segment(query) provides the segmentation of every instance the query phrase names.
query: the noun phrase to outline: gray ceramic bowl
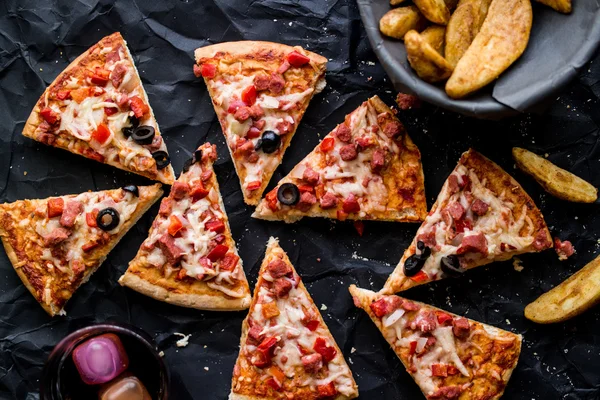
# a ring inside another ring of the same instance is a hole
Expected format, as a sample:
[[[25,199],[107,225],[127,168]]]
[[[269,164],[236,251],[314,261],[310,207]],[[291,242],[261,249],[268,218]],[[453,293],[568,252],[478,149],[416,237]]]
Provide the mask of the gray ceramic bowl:
[[[529,44],[524,54],[494,83],[466,99],[454,100],[447,96],[442,85],[432,85],[421,80],[409,66],[403,42],[383,36],[379,30],[379,20],[391,8],[388,0],[358,0],[359,10],[371,44],[374,50],[397,90],[415,94],[425,101],[462,114],[482,118],[497,119],[523,112],[536,111],[544,108],[545,103],[555,99],[559,92],[566,87],[584,65],[593,57],[600,42],[600,0],[584,0],[574,1],[572,14],[564,15],[537,3],[533,5],[534,18]]]

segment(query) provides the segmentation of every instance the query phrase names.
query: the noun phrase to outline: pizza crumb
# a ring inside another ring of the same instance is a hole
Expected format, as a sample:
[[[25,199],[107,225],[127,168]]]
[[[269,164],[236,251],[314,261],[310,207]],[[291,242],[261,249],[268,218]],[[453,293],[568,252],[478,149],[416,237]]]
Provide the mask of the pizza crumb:
[[[23,175],[26,176],[27,176],[28,172],[26,171],[24,171]]]
[[[164,355],[164,351],[161,351],[157,354],[161,357],[164,357],[165,353]]]
[[[354,364],[352,359],[349,357],[348,360],[350,364]]]
[[[209,367],[205,366],[204,369],[205,371],[209,371]]]
[[[356,352],[356,348],[352,347],[351,350],[351,354],[355,353]]]
[[[317,258],[316,260],[317,262],[321,262],[321,258]]]
[[[523,271],[524,267],[522,264],[522,260],[520,258],[516,257],[513,260],[513,267],[515,271],[519,272]]]
[[[511,325],[511,323],[509,319],[506,319],[505,321],[507,325]]]
[[[186,335],[182,333],[176,332],[172,334],[174,335],[182,337],[182,339],[180,339],[176,342],[176,346],[181,348],[182,347],[186,347],[189,343],[189,339],[191,336],[191,334],[187,335]]]
[[[320,310],[323,311],[327,310],[329,308],[324,304],[322,304]]]

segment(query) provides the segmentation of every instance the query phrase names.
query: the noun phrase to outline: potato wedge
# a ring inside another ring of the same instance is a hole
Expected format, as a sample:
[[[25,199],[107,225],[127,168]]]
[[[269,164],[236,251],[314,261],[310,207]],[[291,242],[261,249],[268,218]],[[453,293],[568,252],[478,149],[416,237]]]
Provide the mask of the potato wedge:
[[[421,37],[429,44],[433,47],[433,49],[441,55],[444,55],[444,47],[446,27],[438,25],[431,25],[421,32],[420,33]]]
[[[413,29],[420,30],[428,23],[417,7],[413,6],[408,6],[390,10],[382,17],[379,24],[382,34],[397,39],[402,39],[407,32]]]
[[[555,165],[549,161],[527,150],[515,147],[512,150],[513,157],[519,169],[530,175],[549,193],[561,199],[573,202],[584,203],[594,203],[597,199],[597,190],[593,185],[573,174]]]
[[[571,13],[572,9],[572,1],[570,0],[535,0],[540,3],[548,6],[559,12],[569,14],[567,13]]]
[[[446,85],[446,91],[449,96],[456,99],[465,97],[492,82],[516,60],[521,56],[527,45],[530,34],[532,22],[532,9],[530,0],[492,0],[488,13],[479,32],[456,66]]]
[[[446,44],[444,56],[451,65],[456,66],[471,44],[476,36],[478,34],[488,12],[489,6],[492,0],[461,0],[457,8],[450,18],[446,31]]]
[[[565,321],[582,313],[596,304],[600,302],[600,257],[598,257],[556,287],[545,293],[533,302],[526,306],[525,311],[525,317],[534,322],[542,324],[547,324]]]
[[[422,14],[430,21],[436,24],[445,25],[447,24],[450,18],[450,12],[444,0],[414,0],[414,4],[418,7]]]
[[[407,1],[405,0],[390,0],[390,6],[396,6],[401,4]]]
[[[419,77],[427,82],[434,83],[445,79],[452,74],[452,66],[428,43],[425,40],[418,32],[412,30],[406,33],[404,38],[408,61]]]

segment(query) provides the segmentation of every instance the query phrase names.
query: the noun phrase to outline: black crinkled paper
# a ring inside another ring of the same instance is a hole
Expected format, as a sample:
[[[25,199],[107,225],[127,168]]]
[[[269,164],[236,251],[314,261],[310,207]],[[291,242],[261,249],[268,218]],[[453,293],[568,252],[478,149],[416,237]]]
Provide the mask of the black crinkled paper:
[[[348,113],[375,93],[391,105],[395,92],[371,49],[354,0],[290,1],[92,1],[4,1],[0,5],[0,202],[119,187],[131,183],[151,183],[145,179],[21,137],[22,126],[42,91],[70,61],[104,36],[119,30],[128,41],[178,174],[196,146],[208,140],[218,145],[219,157],[215,167],[232,228],[249,279],[253,287],[268,238],[276,235],[298,270],[352,368],[363,399],[420,399],[422,395],[367,315],[354,307],[346,288],[352,283],[378,291],[419,228],[416,224],[366,222],[364,237],[359,237],[350,223],[307,219],[292,225],[251,219],[252,208],[244,204],[237,179],[204,84],[192,74],[194,48],[208,44],[243,39],[276,41],[304,47],[328,57],[327,89],[314,98],[282,163],[273,177],[269,189],[297,163]],[[570,204],[546,195],[534,181],[515,169],[509,151],[515,145],[531,149],[599,186],[600,57],[594,58],[542,116],[525,115],[497,122],[474,120],[427,105],[418,110],[398,113],[422,153],[429,207],[462,152],[472,146],[501,165],[522,184],[542,210],[554,235],[572,241],[578,252],[566,262],[559,262],[553,251],[519,257],[525,269],[518,273],[509,261],[472,271],[459,279],[442,281],[405,292],[406,296],[524,335],[523,352],[503,398],[523,400],[600,398],[600,306],[564,324],[537,326],[522,317],[525,305],[600,254],[600,213],[597,205]],[[70,332],[89,323],[117,320],[137,325],[154,337],[170,370],[172,399],[225,399],[229,393],[232,370],[238,351],[241,323],[246,313],[203,312],[159,303],[118,285],[117,281],[143,241],[158,208],[151,209],[111,253],[102,267],[66,306],[67,317],[49,318],[21,283],[4,253],[0,251],[0,399],[38,399],[38,384],[43,363],[54,345]],[[192,335],[186,348],[176,348],[174,331]]]

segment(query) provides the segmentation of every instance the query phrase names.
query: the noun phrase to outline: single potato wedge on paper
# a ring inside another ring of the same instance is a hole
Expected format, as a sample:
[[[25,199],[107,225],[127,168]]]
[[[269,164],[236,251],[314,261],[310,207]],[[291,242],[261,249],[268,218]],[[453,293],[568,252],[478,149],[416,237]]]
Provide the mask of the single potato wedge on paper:
[[[403,39],[403,38],[407,32],[414,29],[420,30],[428,23],[417,7],[413,6],[408,6],[390,10],[382,17],[379,23],[380,31],[387,36],[398,39]]]
[[[540,3],[548,6],[559,12],[569,14],[567,13],[571,13],[572,9],[572,1],[570,0],[535,0]]]
[[[597,257],[583,268],[579,271],[557,286],[541,296],[525,308],[525,317],[530,320],[537,323],[546,324],[565,321],[584,312],[599,302],[600,302],[600,257]]]
[[[406,34],[404,38],[408,61],[419,77],[425,81],[431,83],[442,81],[452,74],[452,67],[418,32],[411,30]]]
[[[446,27],[438,25],[431,25],[424,30],[420,33],[421,37],[437,52],[441,55],[445,54],[444,53],[444,48]]]
[[[446,42],[444,55],[448,62],[455,67],[463,56],[479,32],[486,17],[492,0],[461,0],[457,8],[451,17],[446,29]]]
[[[596,201],[597,197],[597,190],[593,185],[573,174],[557,166],[546,159],[524,149],[515,147],[512,150],[513,157],[519,169],[530,175],[549,193],[561,199],[573,202],[584,203],[592,203]]]
[[[444,0],[413,0],[415,5],[416,5],[424,16],[430,21],[436,24],[445,25],[447,24],[450,18],[450,12]]]
[[[492,82],[516,60],[521,56],[525,49],[529,39],[532,22],[532,9],[530,0],[492,0],[487,15],[479,32],[458,63],[446,85],[446,91],[449,96],[456,99],[465,97]]]

